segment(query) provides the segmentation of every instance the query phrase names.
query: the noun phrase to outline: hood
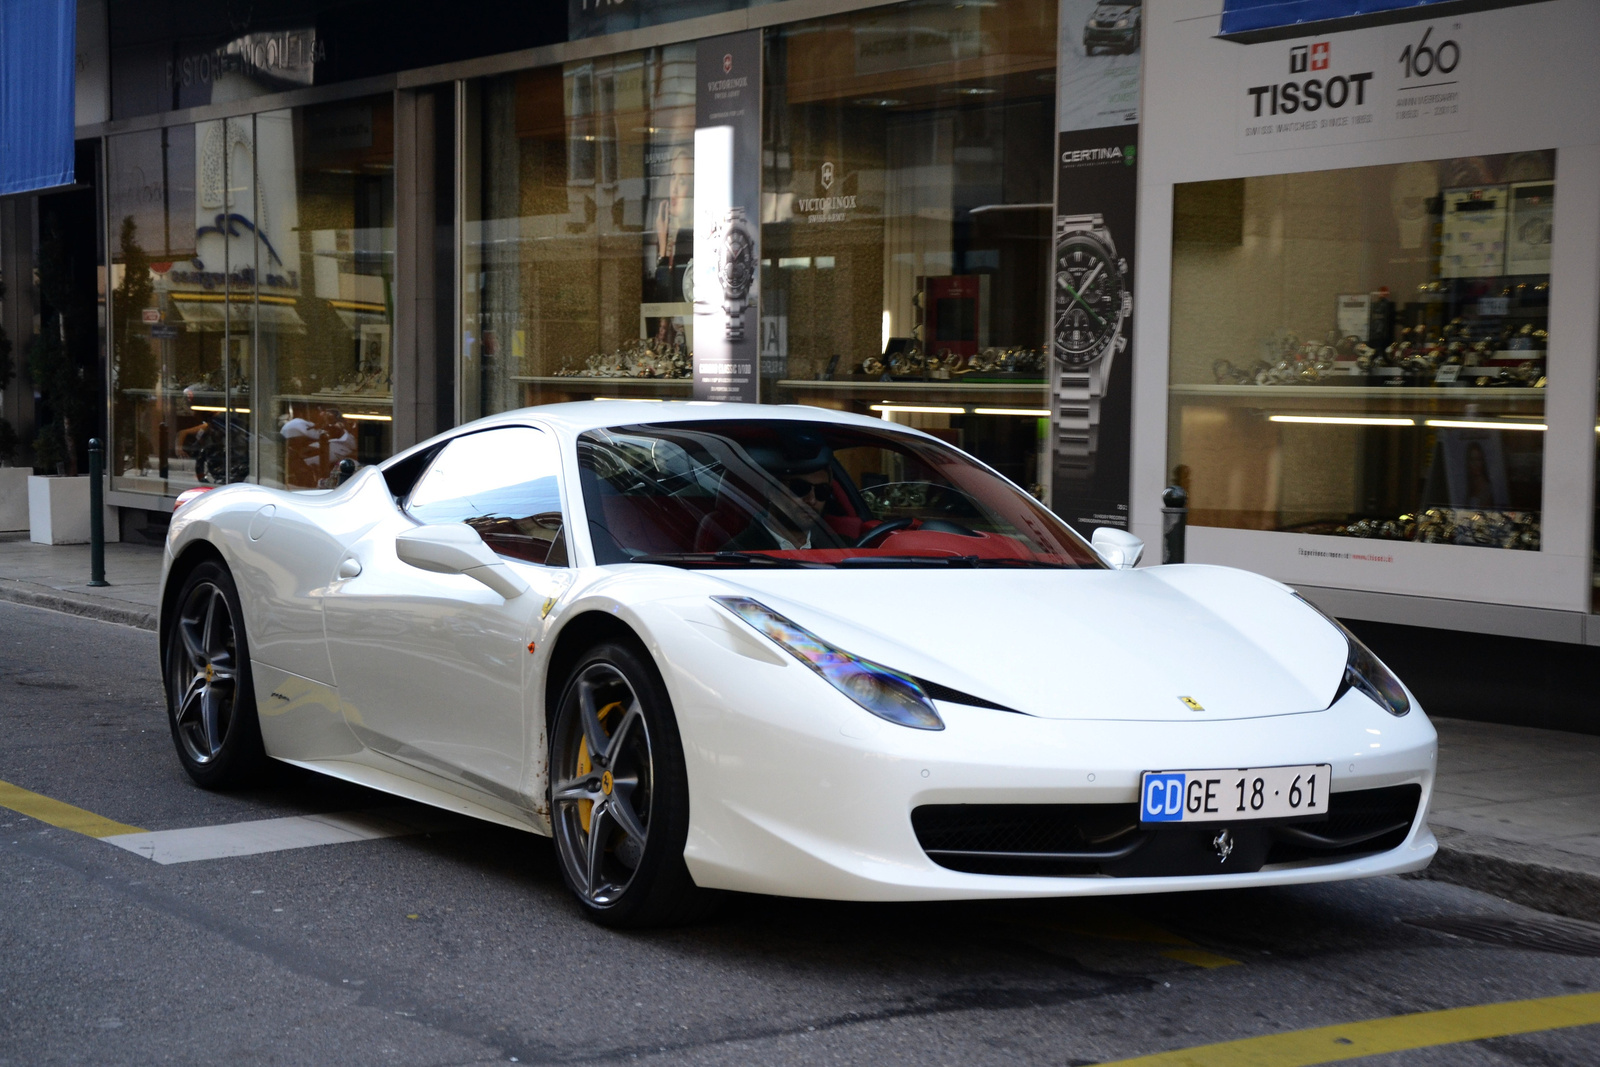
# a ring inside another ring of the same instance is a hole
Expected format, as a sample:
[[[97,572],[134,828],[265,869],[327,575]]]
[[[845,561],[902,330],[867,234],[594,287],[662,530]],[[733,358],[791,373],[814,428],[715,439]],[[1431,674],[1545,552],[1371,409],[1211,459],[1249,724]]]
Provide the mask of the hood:
[[[1057,719],[1185,721],[1246,718],[1321,710],[1330,705],[1349,655],[1346,639],[1327,620],[1276,581],[1228,568],[1190,565],[1122,571],[980,570],[945,571],[925,569],[745,572],[718,577],[846,651],[1030,715]],[[1193,711],[1180,698],[1189,697],[1204,709]]]

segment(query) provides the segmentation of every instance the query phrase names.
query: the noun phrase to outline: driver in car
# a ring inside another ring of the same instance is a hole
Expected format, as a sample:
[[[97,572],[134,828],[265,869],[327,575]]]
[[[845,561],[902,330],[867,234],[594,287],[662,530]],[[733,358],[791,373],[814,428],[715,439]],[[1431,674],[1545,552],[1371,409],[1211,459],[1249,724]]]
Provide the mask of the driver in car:
[[[780,494],[769,497],[767,509],[728,543],[727,549],[734,551],[791,550],[818,547],[813,540],[813,533],[819,529],[823,510],[833,494],[833,451],[819,438],[806,434],[788,435],[774,447],[749,448],[750,455],[781,487]]]

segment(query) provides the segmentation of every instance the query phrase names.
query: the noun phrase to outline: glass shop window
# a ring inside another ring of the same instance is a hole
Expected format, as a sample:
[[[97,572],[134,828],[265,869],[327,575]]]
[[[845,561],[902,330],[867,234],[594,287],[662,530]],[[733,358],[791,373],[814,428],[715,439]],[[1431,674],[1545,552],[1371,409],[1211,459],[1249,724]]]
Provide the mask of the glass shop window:
[[[1169,476],[1189,491],[1191,524],[1527,550],[1540,548],[1555,151],[1543,151],[1177,185],[1175,189],[1169,423]]]
[[[695,45],[685,43],[469,82],[461,292],[463,309],[462,412],[466,419],[533,404],[605,397],[688,399],[692,390],[692,282],[685,279],[693,253]]]
[[[310,489],[337,483],[342,462],[375,463],[391,453],[394,208],[392,102],[381,96],[116,136],[108,139],[109,206],[112,249],[110,317],[113,351],[110,470],[114,488],[172,495],[194,485],[244,481]]]
[[[958,0],[916,1],[780,27],[766,35],[763,159],[761,366],[763,398],[867,414],[916,426],[972,453],[1039,494],[1047,440],[1046,341],[1056,84],[1057,4],[1052,0],[965,3]]]

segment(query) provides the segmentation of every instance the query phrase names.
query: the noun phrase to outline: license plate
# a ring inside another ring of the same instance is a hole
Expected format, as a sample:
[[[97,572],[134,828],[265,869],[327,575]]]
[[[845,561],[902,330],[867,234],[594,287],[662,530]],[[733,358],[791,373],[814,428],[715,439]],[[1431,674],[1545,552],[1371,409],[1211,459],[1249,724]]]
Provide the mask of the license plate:
[[[1140,818],[1142,823],[1193,823],[1295,818],[1327,814],[1331,764],[1223,770],[1152,771],[1143,773],[1140,797]]]

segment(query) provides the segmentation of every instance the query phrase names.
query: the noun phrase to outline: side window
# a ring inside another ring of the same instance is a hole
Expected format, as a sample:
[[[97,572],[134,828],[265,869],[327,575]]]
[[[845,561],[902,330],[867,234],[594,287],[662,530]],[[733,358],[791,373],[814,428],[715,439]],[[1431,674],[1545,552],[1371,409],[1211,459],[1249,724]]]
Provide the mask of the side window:
[[[537,564],[567,566],[567,554],[559,488],[559,451],[555,440],[542,430],[526,427],[509,427],[475,433],[454,439],[437,455],[411,492],[405,510],[421,523],[463,522],[473,527],[490,547],[499,554]]]

